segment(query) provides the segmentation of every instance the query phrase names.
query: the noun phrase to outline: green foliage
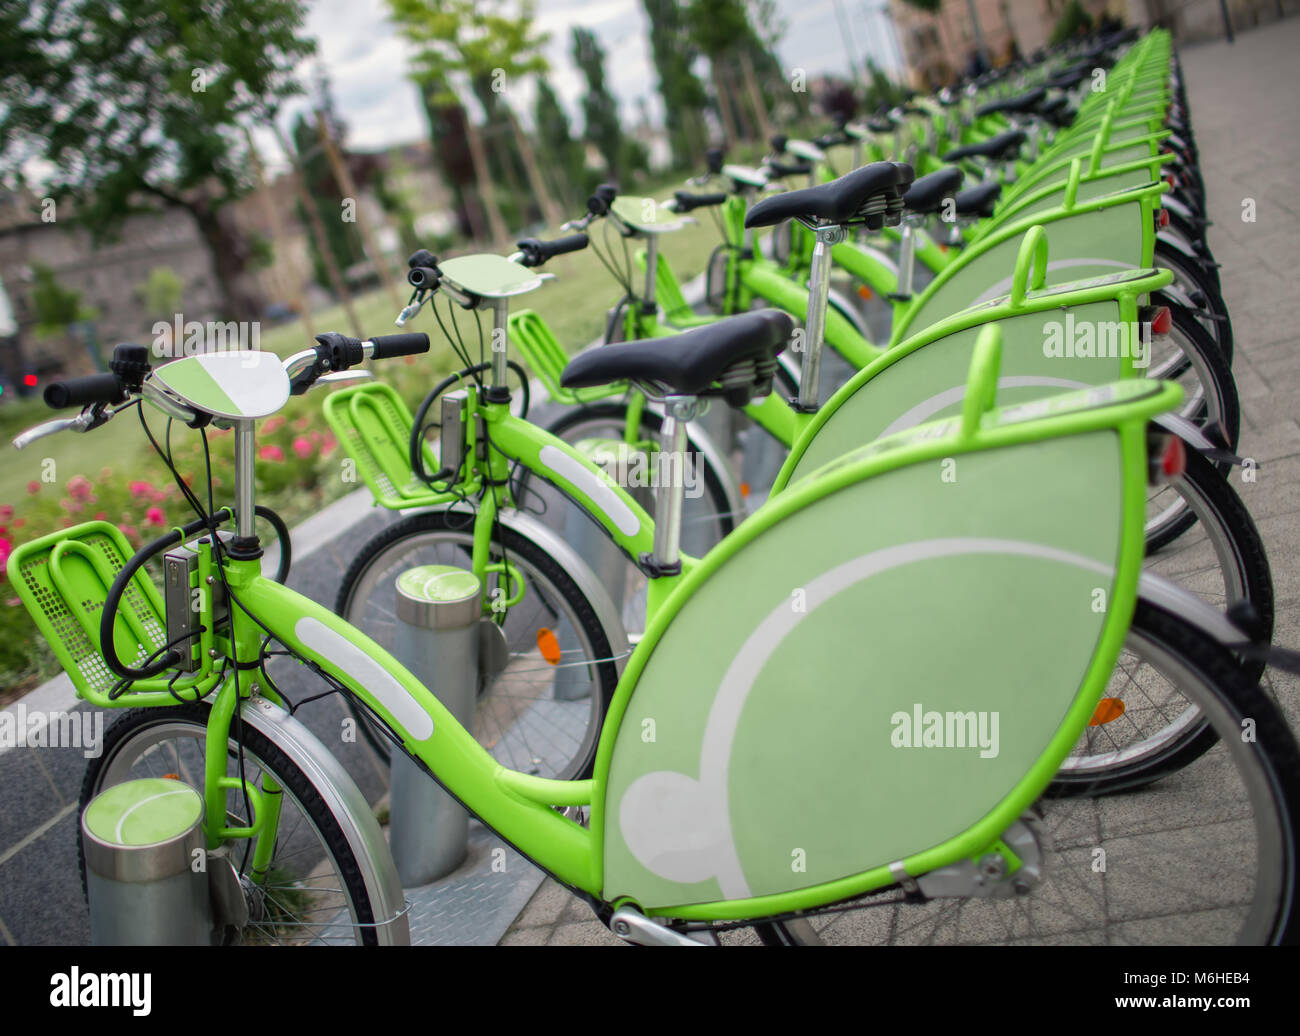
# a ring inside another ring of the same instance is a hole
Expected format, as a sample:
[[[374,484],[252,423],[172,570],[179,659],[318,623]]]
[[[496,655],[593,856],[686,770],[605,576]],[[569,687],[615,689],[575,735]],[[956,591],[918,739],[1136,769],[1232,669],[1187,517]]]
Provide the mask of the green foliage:
[[[156,0],[31,0],[26,4],[5,4],[0,12],[0,181],[12,186],[36,159],[46,171],[39,188],[52,198],[75,197],[75,218],[102,238],[116,232],[144,194],[191,209],[200,220],[252,187],[242,125],[271,118],[284,99],[301,90],[294,78],[295,67],[314,50],[314,43],[300,35],[306,12],[301,0],[205,0],[204,4]]]
[[[81,303],[81,293],[58,283],[51,268],[39,263],[32,263],[34,279],[31,299],[36,318],[36,332],[42,336],[56,334],[73,324],[95,318],[95,311]]]
[[[587,90],[582,103],[585,124],[584,137],[595,145],[605,162],[608,176],[617,182],[622,174],[623,140],[617,102],[606,85],[604,65],[605,53],[595,35],[582,27],[574,27],[572,31],[572,53],[574,61],[586,79]]]
[[[916,9],[927,13],[936,14],[940,11],[942,4],[942,0],[903,0],[904,3]]]
[[[684,11],[678,0],[643,0],[650,28],[651,52],[658,76],[658,89],[663,100],[666,114],[665,121],[675,165],[688,166],[697,160],[705,148],[704,130],[699,114],[707,103],[707,96],[703,85],[691,69],[698,51],[690,39]]]
[[[863,92],[863,107],[866,112],[874,111],[883,106],[893,107],[902,103],[906,98],[904,86],[891,80],[871,58],[867,59],[867,77]]]
[[[152,268],[146,281],[136,287],[136,293],[145,311],[146,317],[168,319],[181,310],[182,281],[169,267],[160,266]]]
[[[569,204],[578,204],[587,194],[584,150],[581,142],[573,137],[568,116],[548,82],[539,76],[534,113],[539,161],[561,186],[562,191],[570,195]]]
[[[1081,31],[1086,32],[1091,30],[1093,26],[1092,18],[1082,6],[1079,0],[1068,0],[1049,38],[1049,42],[1054,45],[1078,35]]]
[[[299,114],[293,123],[291,135],[307,190],[318,213],[333,260],[342,271],[362,259],[364,254],[356,224],[343,221],[343,197],[321,143],[316,123]],[[314,234],[308,234],[308,241],[314,278],[325,290],[333,290],[325,259],[321,253]],[[300,222],[306,225],[309,216],[299,201],[295,206]]]
[[[691,0],[686,9],[686,21],[694,42],[704,54],[713,59],[725,54],[753,36],[753,32],[743,0]]]

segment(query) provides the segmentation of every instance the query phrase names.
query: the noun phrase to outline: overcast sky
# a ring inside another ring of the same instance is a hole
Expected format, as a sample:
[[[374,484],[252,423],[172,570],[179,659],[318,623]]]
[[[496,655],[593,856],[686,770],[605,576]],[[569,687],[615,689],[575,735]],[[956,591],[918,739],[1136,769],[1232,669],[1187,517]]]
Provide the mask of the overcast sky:
[[[350,147],[372,149],[418,139],[428,131],[413,85],[406,78],[408,48],[388,21],[384,0],[309,0],[308,33],[318,38],[319,55],[330,75],[338,109],[348,126]],[[579,24],[596,33],[607,52],[606,75],[629,124],[638,119],[638,101],[644,99],[655,122],[663,120],[648,43],[648,23],[641,0],[538,0],[539,27],[552,34],[547,53],[552,67],[550,81],[573,117],[577,114],[584,85],[569,56],[571,26]],[[803,68],[811,77],[824,72],[848,72],[849,49],[836,17],[837,1],[850,27],[854,56],[859,63],[869,54],[887,71],[896,64],[895,51],[884,35],[880,0],[777,0],[777,5],[788,27],[777,51],[785,69]],[[508,92],[520,113],[531,123],[532,88],[511,88]],[[310,66],[303,70],[309,82]]]

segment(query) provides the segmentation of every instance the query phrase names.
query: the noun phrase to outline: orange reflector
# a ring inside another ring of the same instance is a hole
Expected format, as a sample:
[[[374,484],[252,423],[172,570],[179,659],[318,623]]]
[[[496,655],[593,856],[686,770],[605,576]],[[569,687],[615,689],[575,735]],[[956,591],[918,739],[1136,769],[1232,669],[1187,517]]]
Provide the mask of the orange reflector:
[[[747,498],[751,492],[751,488],[748,482],[741,482],[739,488],[740,493],[742,497]]]
[[[947,253],[950,247],[946,244],[939,244],[939,248],[942,253]]]
[[[1098,704],[1088,726],[1098,726],[1114,721],[1123,715],[1125,710],[1124,702],[1117,698],[1102,698]]]
[[[178,773],[167,773],[162,776],[163,779],[169,779],[178,781],[181,779]]]
[[[1165,335],[1171,332],[1172,326],[1172,315],[1168,306],[1162,306],[1157,308],[1151,322],[1152,335]]]
[[[1163,228],[1168,226],[1170,221],[1169,211],[1161,208],[1159,215],[1159,226]]]
[[[1165,476],[1170,477],[1182,474],[1186,467],[1186,449],[1183,441],[1178,435],[1171,435],[1167,437],[1165,448],[1161,458],[1161,468]]]
[[[552,665],[558,665],[561,659],[561,649],[555,634],[548,628],[540,628],[537,633],[537,641],[539,649],[544,659]]]
[[[865,285],[860,285],[857,290],[858,295],[865,300],[870,300],[873,296],[871,288]]]

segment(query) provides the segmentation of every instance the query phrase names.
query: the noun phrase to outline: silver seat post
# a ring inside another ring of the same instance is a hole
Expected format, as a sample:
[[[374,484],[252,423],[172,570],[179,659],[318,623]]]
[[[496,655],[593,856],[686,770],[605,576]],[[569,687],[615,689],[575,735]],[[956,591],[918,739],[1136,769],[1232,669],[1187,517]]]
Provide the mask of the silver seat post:
[[[234,422],[235,442],[235,488],[237,527],[237,535],[242,538],[252,538],[256,536],[255,517],[255,425],[253,420],[238,420]]]
[[[678,571],[684,492],[684,466],[686,462],[687,423],[700,415],[703,409],[698,399],[692,396],[670,396],[664,400],[664,417],[661,427],[655,495],[655,519],[652,561],[659,570],[669,573]]]
[[[658,236],[654,234],[646,234],[646,273],[643,303],[643,308],[657,305],[657,260]]]
[[[916,243],[914,222],[905,214],[901,221],[900,234],[899,277],[897,294],[905,298],[911,296],[913,288],[915,260],[915,251]]]
[[[815,226],[816,242],[812,256],[808,311],[806,323],[798,401],[799,409],[805,412],[815,411],[819,404],[820,364],[828,302],[831,267],[831,247],[844,239],[844,230],[840,225]]]

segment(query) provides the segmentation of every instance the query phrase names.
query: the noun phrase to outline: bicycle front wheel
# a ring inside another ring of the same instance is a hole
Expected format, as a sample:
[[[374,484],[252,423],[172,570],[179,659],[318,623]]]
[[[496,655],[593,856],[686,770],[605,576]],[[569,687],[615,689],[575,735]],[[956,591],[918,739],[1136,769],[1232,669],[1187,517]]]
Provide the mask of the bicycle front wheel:
[[[481,672],[473,735],[505,768],[565,781],[590,775],[600,728],[617,680],[617,667],[611,651],[611,640],[586,593],[552,556],[531,540],[504,525],[493,538],[491,561],[507,560],[522,580],[523,597],[495,617],[502,667]],[[394,646],[396,622],[396,578],[409,568],[429,564],[447,564],[470,568],[473,546],[473,516],[464,512],[433,511],[413,515],[385,530],[364,545],[343,578],[334,611],[390,651]],[[382,759],[391,758],[390,743],[369,714],[359,716],[359,726]],[[502,599],[510,599],[520,588],[501,584]],[[497,579],[492,576],[483,591],[492,601]]]
[[[266,873],[254,875],[252,863],[258,840],[232,843],[231,861],[236,867],[250,916],[245,929],[227,932],[227,940],[262,945],[376,945],[378,941],[371,896],[349,840],[312,780],[274,743],[246,722],[237,743],[233,728],[227,755],[226,775],[237,779],[241,772],[250,786],[262,790],[270,780],[281,789],[280,821],[273,836],[275,843]],[[204,787],[205,741],[210,709],[208,703],[130,710],[116,719],[105,732],[103,753],[91,761],[82,783],[81,810],[104,789],[132,779],[173,776],[200,790]],[[228,824],[237,828],[250,825],[244,796],[236,790],[226,794]],[[79,841],[79,864],[85,888],[84,849]]]

